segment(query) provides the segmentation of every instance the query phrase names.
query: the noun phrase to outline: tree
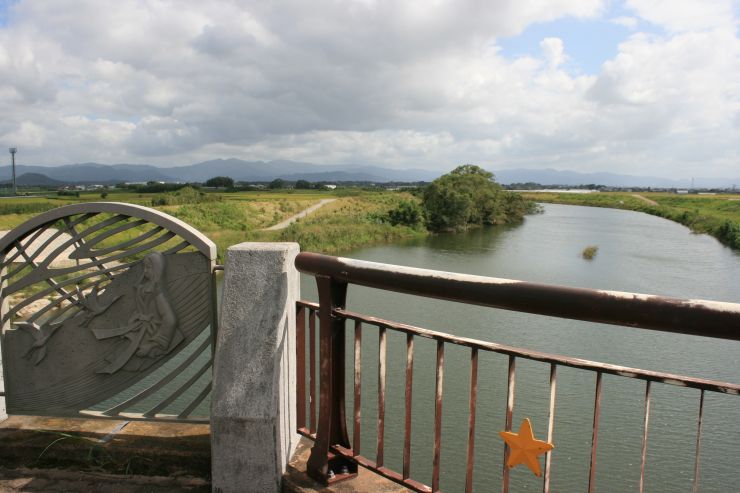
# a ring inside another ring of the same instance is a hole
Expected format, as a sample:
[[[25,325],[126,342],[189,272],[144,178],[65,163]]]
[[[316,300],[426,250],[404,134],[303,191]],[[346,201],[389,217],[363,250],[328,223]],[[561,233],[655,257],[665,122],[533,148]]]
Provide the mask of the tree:
[[[207,180],[205,184],[209,187],[224,188],[233,188],[234,184],[234,180],[232,178],[224,176],[217,176]]]
[[[390,223],[394,226],[399,225],[409,226],[414,228],[420,225],[423,220],[423,212],[416,201],[406,200],[402,200],[397,207],[388,211],[387,218]]]
[[[268,186],[271,189],[281,189],[285,187],[285,183],[283,179],[277,178],[270,182]]]
[[[295,188],[298,189],[310,189],[311,187],[311,183],[306,180],[297,180],[295,184]]]
[[[515,194],[503,191],[500,185],[495,182],[493,174],[475,165],[465,164],[435,180],[424,190],[423,205],[426,215],[428,228],[434,231],[456,231],[465,229],[471,225],[493,225],[518,220],[527,212],[527,202]]]

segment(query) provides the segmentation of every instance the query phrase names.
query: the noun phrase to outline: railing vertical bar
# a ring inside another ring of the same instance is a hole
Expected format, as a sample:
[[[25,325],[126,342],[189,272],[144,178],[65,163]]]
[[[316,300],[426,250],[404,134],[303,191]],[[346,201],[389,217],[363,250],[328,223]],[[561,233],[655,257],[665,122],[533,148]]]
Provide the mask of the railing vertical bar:
[[[700,458],[702,425],[703,418],[705,390],[701,389],[700,400],[696,446],[696,450],[694,472],[693,492],[698,493],[699,489]]]
[[[478,348],[474,347],[471,351],[471,370],[470,391],[469,414],[468,442],[465,493],[472,493],[473,487],[474,454],[475,446],[475,431],[478,384]]]
[[[384,436],[385,414],[386,380],[386,328],[381,326],[379,330],[379,354],[378,377],[378,407],[377,430],[377,446],[376,463],[377,467],[382,467],[384,463]]]
[[[441,450],[442,412],[443,387],[444,373],[444,342],[438,339],[437,344],[436,374],[435,401],[434,447],[433,468],[432,491],[436,493],[439,489]]]
[[[309,361],[310,365],[309,372],[309,383],[310,387],[309,391],[310,399],[310,426],[309,430],[311,434],[316,434],[317,422],[316,375],[316,311],[312,309],[309,313]]]
[[[406,369],[405,392],[405,430],[404,439],[403,462],[403,480],[408,479],[410,475],[411,439],[411,424],[413,373],[414,347],[414,335],[409,333],[406,340]]]
[[[512,355],[509,356],[508,373],[507,400],[505,422],[505,431],[511,431],[512,425],[515,390],[515,375],[516,357]],[[510,450],[506,442],[504,445],[504,457],[502,479],[502,489],[503,493],[508,493],[509,489],[509,468],[507,464],[509,458]]]
[[[361,387],[362,383],[361,378],[361,365],[362,323],[359,321],[355,321],[354,336],[354,388],[353,411],[353,453],[355,456],[360,454],[361,446]]]
[[[597,372],[596,386],[594,406],[592,441],[589,478],[588,493],[593,493],[595,490],[595,482],[596,464],[598,440],[600,409],[602,385],[602,372]]]
[[[552,362],[550,370],[550,396],[549,409],[548,424],[547,443],[553,443],[554,422],[556,401],[557,373],[557,365]],[[552,451],[548,451],[545,457],[544,480],[543,493],[550,493],[550,483]]]
[[[639,492],[643,493],[644,489],[644,480],[646,460],[647,445],[649,424],[651,393],[651,380],[646,380],[645,400],[644,421],[642,447],[641,468],[639,487]]]
[[[305,332],[305,312],[306,308],[298,305],[296,315],[296,404],[297,408],[296,413],[297,427],[300,429],[306,427],[306,382],[305,353],[306,349]]]

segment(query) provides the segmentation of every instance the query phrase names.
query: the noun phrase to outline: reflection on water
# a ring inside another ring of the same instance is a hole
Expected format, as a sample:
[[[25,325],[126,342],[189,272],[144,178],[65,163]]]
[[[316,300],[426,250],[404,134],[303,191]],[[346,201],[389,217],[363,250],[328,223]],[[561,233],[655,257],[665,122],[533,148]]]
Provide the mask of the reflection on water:
[[[545,204],[545,214],[530,216],[520,225],[481,229],[462,235],[443,235],[349,252],[344,256],[373,261],[553,284],[740,302],[740,256],[707,235],[693,235],[683,226],[645,214],[608,209]],[[354,286],[349,288],[348,309],[463,336],[588,359],[734,382],[740,381],[740,343],[572,321],[424,299]],[[699,391],[654,384],[646,472],[646,491],[689,491],[693,473]],[[604,375],[596,486],[602,491],[636,491],[639,478],[645,384],[640,381]],[[558,371],[552,481],[553,491],[581,491],[587,485],[595,382],[594,373],[562,367]],[[488,491],[501,480],[503,444],[497,433],[504,427],[507,358],[501,355],[481,354],[475,478],[477,491]],[[702,450],[702,491],[733,491],[740,482],[739,456],[736,444],[740,439],[740,397],[710,394],[706,396]],[[446,346],[443,416],[442,490],[462,491],[464,480],[469,384],[469,350]],[[415,352],[412,477],[431,484],[435,343],[418,339]],[[546,437],[549,394],[549,364],[518,360],[516,378],[515,429],[523,417],[530,417],[537,437]],[[405,340],[402,335],[389,334],[386,459],[388,466],[401,471]],[[374,459],[377,401],[377,334],[370,328],[363,333],[363,454]],[[541,480],[519,467],[512,472],[512,491],[541,489]],[[316,300],[314,280],[302,276],[302,298]],[[587,245],[598,245],[598,255],[590,262],[579,255]]]

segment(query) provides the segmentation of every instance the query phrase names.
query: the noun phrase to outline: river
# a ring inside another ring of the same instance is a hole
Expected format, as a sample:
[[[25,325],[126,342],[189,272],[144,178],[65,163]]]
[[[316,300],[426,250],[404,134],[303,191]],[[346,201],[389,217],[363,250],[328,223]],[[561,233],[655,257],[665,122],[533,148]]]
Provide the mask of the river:
[[[545,204],[543,214],[530,216],[519,225],[479,229],[465,234],[435,236],[407,242],[360,249],[344,254],[352,258],[432,269],[571,286],[648,293],[675,297],[740,302],[740,256],[707,235],[695,235],[681,225],[645,214],[621,210]],[[472,338],[612,363],[734,382],[740,381],[740,343],[572,321],[423,299],[351,285],[348,296],[349,310]],[[653,385],[645,491],[690,491],[693,474],[699,391],[657,384]],[[605,374],[595,483],[599,491],[637,491],[640,469],[645,383],[635,380]],[[552,491],[585,491],[588,479],[595,379],[594,373],[559,367],[553,443]],[[740,397],[706,393],[701,458],[701,491],[735,491],[740,483]],[[476,491],[496,491],[500,486],[504,445],[497,432],[504,429],[507,357],[483,353],[480,360],[475,475]],[[462,491],[464,485],[469,386],[469,351],[447,345],[443,410],[442,489],[448,492]],[[412,432],[412,477],[431,485],[435,343],[429,340],[416,340]],[[403,406],[405,337],[389,332],[386,425],[386,465],[400,472],[403,443]],[[549,364],[518,360],[514,428],[526,417],[530,417],[536,437],[546,438],[549,395]],[[377,333],[370,328],[363,333],[363,454],[374,460],[377,382]],[[511,472],[511,491],[537,491],[543,484],[522,465]],[[314,279],[302,277],[302,299],[317,300]],[[580,253],[588,244],[600,247],[594,260],[583,260]]]

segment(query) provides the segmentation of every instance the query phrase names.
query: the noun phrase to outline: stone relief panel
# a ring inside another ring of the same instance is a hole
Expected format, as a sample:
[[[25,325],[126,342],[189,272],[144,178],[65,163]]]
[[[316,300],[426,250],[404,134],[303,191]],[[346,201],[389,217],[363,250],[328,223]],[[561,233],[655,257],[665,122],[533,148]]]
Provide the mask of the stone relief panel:
[[[146,220],[119,215],[104,218],[88,213],[92,226],[76,216],[54,224],[69,238],[44,254],[24,250],[24,242],[36,241],[35,233],[25,233],[25,240],[13,242],[5,241],[2,284],[3,307],[2,356],[8,414],[78,415],[80,411],[107,399],[136,383],[173,357],[213,323],[213,255],[205,255],[180,238],[164,224],[152,225]],[[54,264],[55,251],[64,252],[64,264]]]

